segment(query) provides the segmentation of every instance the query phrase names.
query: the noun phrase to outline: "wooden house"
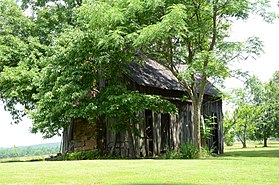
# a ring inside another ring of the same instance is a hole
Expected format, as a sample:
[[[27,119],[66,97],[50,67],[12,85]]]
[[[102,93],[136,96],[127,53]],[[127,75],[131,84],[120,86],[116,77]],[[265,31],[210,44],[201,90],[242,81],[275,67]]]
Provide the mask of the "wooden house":
[[[163,153],[170,149],[174,149],[179,148],[180,144],[184,142],[189,142],[193,141],[193,132],[191,100],[181,100],[187,94],[184,88],[170,71],[160,64],[151,60],[147,60],[142,65],[136,64],[132,64],[127,67],[131,74],[126,79],[128,88],[132,90],[137,90],[142,93],[155,95],[159,95],[163,97],[176,105],[178,110],[177,114],[162,114],[146,110],[137,114],[141,119],[141,123],[138,127],[139,132],[139,136],[134,135],[134,144],[137,156],[152,157]],[[109,153],[113,149],[116,154],[123,156],[129,156],[129,147],[127,133],[114,133],[111,127],[113,120],[109,120],[104,118],[100,118],[103,124],[93,124],[84,119],[78,119],[72,120],[72,124],[68,128],[64,130],[63,137],[63,152],[100,149]],[[211,132],[207,138],[203,140],[204,144],[213,149],[215,153],[219,154],[223,153],[223,144],[222,101],[220,97],[220,91],[216,89],[209,81],[206,85],[204,100],[202,110],[202,124],[211,128]],[[209,124],[205,121],[209,119],[216,124]]]

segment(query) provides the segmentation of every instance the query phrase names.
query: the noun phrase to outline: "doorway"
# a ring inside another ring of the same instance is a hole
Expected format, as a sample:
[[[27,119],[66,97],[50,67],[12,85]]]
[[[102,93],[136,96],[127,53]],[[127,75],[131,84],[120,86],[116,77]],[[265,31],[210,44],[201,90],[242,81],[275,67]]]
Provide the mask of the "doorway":
[[[153,120],[152,111],[150,110],[145,110],[145,131],[146,137],[145,141],[147,156],[153,156],[153,151],[154,147],[153,142]]]

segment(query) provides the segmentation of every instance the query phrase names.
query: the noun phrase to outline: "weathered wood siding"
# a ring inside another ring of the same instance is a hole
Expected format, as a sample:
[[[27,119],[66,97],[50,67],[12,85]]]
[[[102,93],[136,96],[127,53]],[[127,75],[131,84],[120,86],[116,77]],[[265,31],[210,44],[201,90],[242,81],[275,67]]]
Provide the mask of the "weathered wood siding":
[[[159,88],[144,87],[133,83],[129,85],[132,90],[138,90],[143,93],[160,95],[167,98],[171,96],[170,101],[176,105],[178,109],[177,114],[163,114],[149,111],[141,112],[137,113],[141,121],[139,124],[131,123],[132,128],[138,130],[138,134],[133,134],[136,155],[139,157],[153,157],[157,155],[160,155],[171,149],[178,149],[181,144],[185,142],[189,142],[193,141],[193,137],[192,108],[191,101],[181,101],[182,96],[181,92],[158,89]],[[65,129],[63,136],[63,151],[69,151],[90,150],[98,148],[109,154],[113,152],[117,155],[122,156],[129,156],[129,152],[128,135],[126,131],[117,132],[111,126],[119,121],[115,119],[103,119],[105,128],[100,129],[96,128],[96,124],[90,124],[85,120],[77,119],[74,120],[72,125]],[[209,148],[215,148],[215,152],[219,154],[223,153],[223,125],[222,121],[223,117],[222,110],[222,99],[210,99],[210,97],[205,97],[202,109],[202,114],[204,118],[210,116],[215,116],[217,124],[213,129],[211,137],[205,141]],[[98,140],[102,140],[101,144],[100,144]],[[102,144],[103,148],[99,148]]]
[[[138,115],[141,119],[141,123],[135,126],[138,131],[139,135],[133,135],[134,139],[134,144],[136,149],[136,153],[138,157],[152,157],[163,154],[168,150],[173,149],[178,149],[181,143],[188,142],[192,141],[193,135],[193,130],[191,118],[191,105],[188,103],[182,103],[177,105],[179,110],[176,114],[164,114],[148,111],[143,112],[139,112]],[[107,134],[106,138],[109,151],[114,150],[117,155],[124,156],[129,156],[128,138],[126,132],[117,133],[112,129],[110,129],[112,125],[115,120],[110,120],[107,124]]]
[[[185,142],[189,142],[193,141],[193,131],[191,103],[187,102],[174,102],[178,108],[178,112],[175,114],[164,114],[148,111],[137,113],[141,121],[139,124],[134,124],[133,127],[138,130],[138,135],[133,134],[135,150],[138,157],[153,157],[161,154],[171,149],[178,149],[181,144]],[[97,148],[97,132],[96,125],[88,123],[85,119],[74,120],[68,128],[64,130],[63,139],[63,152],[74,151],[92,150]],[[205,141],[209,148],[215,148],[215,152],[219,154],[223,153],[224,145],[223,146],[222,100],[213,100],[212,101],[208,101],[203,104],[202,113],[204,117],[210,117],[214,116],[214,120],[217,124],[212,131],[212,136]],[[117,155],[124,157],[129,156],[129,149],[127,132],[123,131],[116,132],[113,128],[113,124],[117,123],[118,119],[106,119],[105,124],[106,124],[105,141],[105,152],[109,154],[113,151]]]
[[[220,154],[222,154],[224,151],[224,147],[223,128],[223,119],[222,104],[222,100],[220,99],[216,99],[218,100],[212,100],[206,101],[203,105],[202,109],[202,113],[204,116],[205,117],[207,116],[212,121],[216,122],[217,125],[213,125],[211,134],[213,135],[211,137],[207,139],[207,144],[209,148],[215,147],[214,152]]]
[[[71,124],[64,128],[63,132],[62,141],[62,153],[72,152],[74,149],[73,144],[72,146],[73,136],[73,125],[71,122]]]

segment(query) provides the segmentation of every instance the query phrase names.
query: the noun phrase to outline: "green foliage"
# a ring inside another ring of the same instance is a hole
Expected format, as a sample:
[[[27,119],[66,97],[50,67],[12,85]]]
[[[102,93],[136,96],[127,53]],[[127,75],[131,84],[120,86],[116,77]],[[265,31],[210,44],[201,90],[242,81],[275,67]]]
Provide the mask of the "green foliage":
[[[30,8],[31,9],[34,11],[35,11],[42,8],[46,7],[50,4],[53,4],[59,7],[65,7],[69,9],[71,9],[82,4],[82,0],[62,0],[64,1],[58,0],[38,0],[34,1],[30,0],[22,0],[21,3],[21,7],[24,9]]]
[[[214,156],[216,156],[216,154],[214,154],[214,148],[210,148],[207,146],[203,146],[205,147],[202,147],[200,152],[199,153],[199,158],[208,158]]]
[[[195,129],[194,139],[196,146],[200,149],[201,128],[200,117],[201,106],[205,90],[205,86],[209,78],[216,82],[221,82],[233,73],[229,68],[229,63],[233,61],[245,59],[252,56],[258,56],[262,51],[262,42],[257,38],[249,38],[244,42],[235,42],[233,43],[228,41],[231,23],[231,18],[243,19],[247,19],[250,13],[259,9],[266,13],[266,2],[260,7],[258,3],[246,0],[238,1],[225,1],[165,1],[164,9],[160,11],[161,14],[154,23],[148,24],[139,29],[139,35],[134,42],[134,46],[140,48],[140,53],[141,57],[147,57],[159,61],[173,73],[184,86],[193,103],[193,122]]]
[[[87,160],[100,159],[102,158],[101,154],[99,150],[96,150],[92,151],[83,151],[67,153],[62,157],[62,160]],[[59,158],[58,159],[59,161]]]
[[[0,88],[2,89],[0,93],[0,98],[5,101],[5,109],[10,111],[16,123],[20,120],[23,115],[25,115],[24,109],[17,109],[19,103],[30,109],[34,108],[34,102],[32,99],[32,94],[36,92],[36,87],[33,86],[32,82],[33,78],[37,73],[37,67],[36,61],[41,57],[44,52],[44,47],[38,42],[38,38],[33,33],[33,28],[36,26],[32,20],[25,16],[17,4],[10,0],[0,0],[0,28],[1,26],[0,35],[0,69],[1,75]]]
[[[267,119],[265,119],[266,123],[264,126],[263,134],[266,134],[268,138],[271,137],[279,138],[279,111],[279,100],[278,102],[279,96],[279,73],[277,70],[273,75],[269,82],[266,85],[266,110],[266,115]]]
[[[203,119],[205,120],[202,120],[202,124],[201,127],[202,131],[201,135],[204,140],[205,138],[205,140],[210,138],[212,135],[212,131],[214,127],[214,125],[219,124],[215,122],[212,120],[216,120],[216,116],[207,116]]]
[[[99,150],[94,150],[92,151],[79,151],[67,153],[61,156],[59,156],[55,158],[52,159],[55,160],[59,161],[64,160],[90,160],[103,159],[101,160],[108,159],[126,159],[124,158],[119,156],[113,155],[106,155],[102,154]]]
[[[229,134],[227,133],[224,138],[224,142],[226,145],[227,146],[233,146],[234,144],[234,134],[230,133]]]
[[[174,150],[167,150],[166,153],[161,157],[164,159],[180,159],[180,153],[178,151]]]
[[[102,115],[106,115],[110,117],[116,117],[125,118],[127,115],[130,119],[137,112],[141,112],[147,109],[160,113],[172,113],[176,112],[176,108],[174,104],[172,104],[168,101],[163,99],[159,96],[149,95],[140,93],[137,91],[128,91],[125,87],[121,86],[113,86],[105,89],[102,93],[98,94],[96,98],[98,106],[98,111],[97,109],[98,114]]]
[[[187,143],[182,143],[182,145],[180,147],[180,155],[182,159],[194,159],[199,157],[199,151],[196,147],[196,146],[191,143],[189,143],[185,142]]]
[[[250,103],[249,94],[243,89],[237,89],[234,91],[234,95],[232,98],[232,103],[233,101],[235,107],[231,115],[227,115],[226,114],[224,123],[225,133],[225,134],[229,144],[232,139],[235,134],[242,143],[244,148],[245,146],[246,148],[246,141],[249,139],[253,138],[257,129],[257,124],[261,124],[262,123],[263,111],[263,107],[261,106],[257,106],[253,104]]]
[[[244,136],[244,134],[247,134],[247,136],[251,136],[254,134],[254,130],[256,126],[256,123],[260,123],[261,122],[261,118],[263,115],[263,109],[260,107],[256,107],[253,105],[244,105],[238,109],[236,114],[237,118],[238,127],[235,130],[238,136],[242,135],[243,133],[242,139]],[[245,132],[247,133],[244,133]]]
[[[196,146],[193,143],[187,142],[184,143],[183,142],[178,150],[168,150],[162,157],[162,158],[167,159],[189,159],[204,158],[212,156],[213,149],[210,150],[208,147],[205,147],[203,148],[199,151]]]
[[[234,135],[236,134],[243,143],[247,139],[259,140],[263,140],[267,141],[268,138],[273,137],[278,137],[278,128],[277,124],[278,116],[278,81],[276,81],[276,75],[279,76],[276,71],[273,77],[268,83],[262,83],[257,77],[253,76],[246,81],[246,89],[238,89],[234,90],[234,95],[231,100],[233,104],[235,109],[230,116],[226,114],[224,123],[225,137],[228,142],[232,141]]]

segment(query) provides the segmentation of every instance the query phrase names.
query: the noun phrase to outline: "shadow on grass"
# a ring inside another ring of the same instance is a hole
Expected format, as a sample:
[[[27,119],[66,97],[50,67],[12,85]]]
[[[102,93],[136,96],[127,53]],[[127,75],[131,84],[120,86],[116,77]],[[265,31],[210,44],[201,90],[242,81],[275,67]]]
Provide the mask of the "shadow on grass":
[[[256,149],[258,150],[254,150],[248,151],[250,150],[244,150],[243,148],[243,151],[239,150],[235,151],[228,151],[224,153],[221,157],[264,157],[279,158],[279,150],[277,149],[268,150],[260,149],[262,150]]]

